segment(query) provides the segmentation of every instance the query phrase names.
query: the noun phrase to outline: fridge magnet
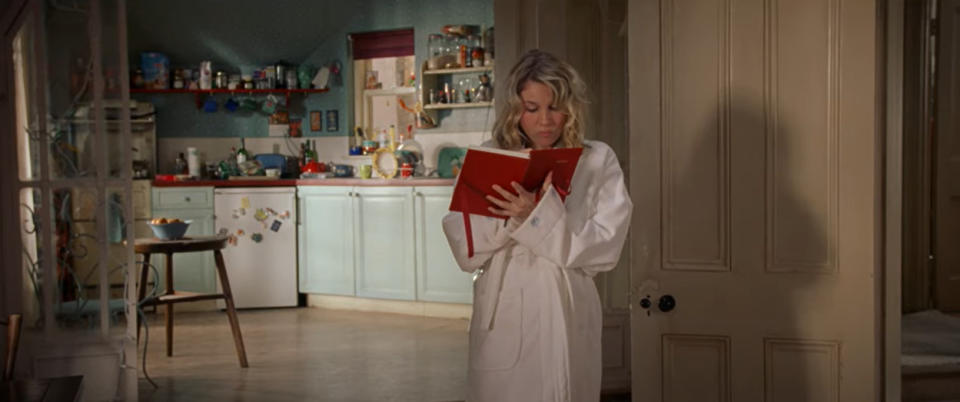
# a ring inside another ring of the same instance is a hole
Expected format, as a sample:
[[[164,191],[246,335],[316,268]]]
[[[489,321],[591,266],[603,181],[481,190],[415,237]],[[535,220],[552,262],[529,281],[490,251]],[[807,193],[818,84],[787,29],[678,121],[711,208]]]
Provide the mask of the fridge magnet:
[[[256,243],[260,243],[263,239],[263,238],[262,234],[258,233],[253,233],[250,237],[252,241],[253,241]]]
[[[270,215],[275,216],[279,214],[274,210],[273,209],[268,207],[266,210]]]
[[[322,131],[322,118],[321,111],[318,110],[310,112],[310,125],[311,131]]]
[[[287,209],[284,213],[279,215],[280,218],[285,220],[290,218],[290,211],[288,210]]]
[[[243,236],[245,233],[246,232],[242,229],[238,229],[236,233],[237,236]]]
[[[236,246],[238,241],[236,236],[231,235],[228,239],[228,243],[233,246]]]
[[[250,208],[250,202],[248,197],[243,197],[241,200],[241,209],[245,209]]]
[[[239,210],[239,214],[242,216],[245,216],[245,210],[244,208],[240,208]]]
[[[338,110],[328,110],[326,113],[326,123],[328,132],[334,132],[339,131],[338,126]]]
[[[273,223],[270,228],[273,232],[278,232],[281,226],[281,222],[278,220],[274,220]]]
[[[225,228],[221,228],[218,232],[218,236],[227,236],[229,232],[229,229]]]
[[[268,217],[266,213],[263,209],[257,209],[256,214],[255,212],[254,218],[258,221],[262,222],[266,220]]]

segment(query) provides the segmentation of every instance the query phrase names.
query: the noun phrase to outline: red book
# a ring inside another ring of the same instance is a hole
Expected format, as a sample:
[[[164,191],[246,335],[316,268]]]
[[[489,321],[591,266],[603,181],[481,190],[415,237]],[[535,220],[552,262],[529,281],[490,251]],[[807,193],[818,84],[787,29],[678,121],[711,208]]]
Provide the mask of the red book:
[[[538,192],[548,173],[553,172],[552,181],[554,187],[563,200],[569,192],[571,181],[583,148],[557,148],[524,152],[482,147],[470,147],[467,152],[455,186],[449,210],[462,212],[467,233],[468,256],[473,256],[472,237],[470,230],[469,214],[474,214],[505,219],[506,217],[492,213],[488,208],[495,205],[486,199],[486,194],[502,199],[502,196],[493,189],[494,183],[512,193],[516,193],[510,182],[520,183],[527,191]]]

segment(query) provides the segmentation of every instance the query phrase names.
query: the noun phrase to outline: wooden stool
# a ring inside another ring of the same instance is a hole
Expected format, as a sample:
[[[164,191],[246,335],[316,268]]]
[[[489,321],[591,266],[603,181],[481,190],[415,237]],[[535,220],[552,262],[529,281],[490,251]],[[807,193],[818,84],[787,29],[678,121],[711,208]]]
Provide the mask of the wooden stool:
[[[143,254],[144,258],[138,290],[139,300],[143,300],[145,296],[149,265],[151,254],[161,253],[166,255],[165,275],[166,279],[166,289],[165,293],[152,300],[145,302],[143,306],[162,304],[166,304],[166,346],[167,356],[172,356],[173,336],[173,305],[177,303],[216,299],[224,299],[228,318],[232,329],[235,344],[241,367],[247,368],[248,364],[223,257],[220,250],[226,246],[227,236],[205,236],[186,238],[175,240],[162,240],[154,238],[135,239],[134,251],[139,254]],[[210,251],[214,252],[216,266],[222,289],[222,293],[208,294],[178,291],[174,291],[173,270],[173,253]],[[138,318],[137,331],[139,337],[140,322]]]

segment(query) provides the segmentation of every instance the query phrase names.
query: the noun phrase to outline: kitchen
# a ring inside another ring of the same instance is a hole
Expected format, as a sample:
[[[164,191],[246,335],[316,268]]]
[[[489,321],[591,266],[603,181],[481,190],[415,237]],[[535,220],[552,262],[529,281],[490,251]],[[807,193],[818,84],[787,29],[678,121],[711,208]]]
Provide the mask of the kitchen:
[[[456,268],[440,229],[464,147],[488,140],[494,116],[496,73],[509,66],[495,63],[492,1],[408,2],[373,1],[360,4],[297,4],[266,9],[257,2],[231,3],[229,20],[209,18],[226,13],[222,6],[176,2],[161,4],[125,3],[126,47],[130,76],[121,80],[113,67],[117,54],[104,45],[103,91],[109,127],[124,115],[119,84],[129,78],[132,153],[124,154],[120,137],[107,137],[108,152],[98,154],[93,112],[68,107],[84,92],[91,62],[84,53],[92,40],[76,33],[86,31],[88,10],[53,1],[47,9],[52,121],[67,121],[69,143],[57,143],[76,155],[53,169],[71,188],[66,200],[56,199],[58,225],[68,229],[63,265],[77,284],[76,294],[58,293],[55,323],[91,333],[99,299],[109,299],[109,319],[99,325],[112,334],[124,330],[123,285],[129,273],[117,267],[98,279],[102,260],[123,264],[126,252],[122,238],[153,238],[149,222],[161,219],[189,221],[187,236],[226,234],[230,240],[224,254],[254,377],[280,375],[313,361],[353,366],[361,375],[385,357],[357,352],[346,356],[328,347],[344,344],[359,350],[379,344],[378,333],[414,348],[402,351],[405,363],[386,374],[400,382],[370,386],[342,373],[311,394],[348,390],[364,396],[396,391],[414,400],[463,398],[466,358],[466,329],[471,312],[472,277]],[[138,387],[142,397],[204,397],[191,385],[210,377],[194,364],[213,358],[227,373],[239,373],[221,303],[207,300],[176,305],[177,334],[173,356],[164,354],[164,308],[145,308],[149,350],[136,349]],[[617,346],[609,389],[620,391],[628,384],[625,273],[619,269],[620,279],[601,277],[598,281],[614,319],[605,329]],[[175,254],[172,281],[178,291],[211,293],[219,290],[214,257],[208,253]],[[134,366],[80,361],[69,370],[87,373],[85,384],[93,400],[121,387],[109,371],[85,369]],[[27,241],[30,279],[42,280],[40,242]],[[112,187],[126,165],[125,158],[132,158],[133,180],[129,197]],[[23,311],[34,322],[45,313],[41,297],[23,297]],[[162,289],[167,281],[163,255],[149,260],[158,272],[148,283]],[[91,173],[102,171],[108,177],[106,212]],[[286,366],[257,371],[257,364],[277,364],[264,353],[287,354]],[[121,206],[131,200],[132,234],[123,231]],[[124,2],[104,2],[104,32],[113,29],[111,7]],[[20,194],[25,206],[43,207],[37,194]],[[37,366],[35,372],[61,372],[63,365]],[[343,329],[336,337],[313,337],[333,328]],[[24,294],[41,293],[38,285],[23,284]],[[427,378],[406,376],[423,368],[434,374]],[[38,207],[22,213],[25,221],[36,220]],[[157,86],[159,64],[167,81]],[[278,336],[287,349],[272,347]],[[294,72],[295,86],[287,82],[288,72]],[[39,149],[27,139],[29,153]],[[282,21],[281,28],[262,21]],[[385,50],[380,43],[400,43]],[[304,323],[293,327],[275,323]]]
[[[129,4],[129,54],[132,74],[131,98],[156,107],[156,177],[151,182],[151,216],[192,220],[187,235],[227,234],[230,239],[223,253],[240,318],[245,334],[258,331],[255,322],[265,316],[286,320],[292,311],[276,307],[305,307],[344,312],[368,311],[375,320],[392,320],[376,313],[404,313],[400,326],[441,317],[464,331],[470,314],[471,277],[455,267],[438,224],[449,202],[452,182],[451,169],[436,169],[441,150],[449,153],[488,138],[493,119],[492,107],[432,110],[436,128],[419,126],[394,100],[400,95],[412,109],[418,100],[408,76],[420,77],[430,33],[442,33],[447,24],[468,24],[476,34],[493,26],[491,2],[463,1],[448,3],[431,13],[419,13],[410,5],[380,2],[362,12],[357,5],[299,4],[281,15],[311,15],[274,33],[252,27],[262,26],[261,5],[233,4],[229,25],[199,17],[218,13],[218,6],[189,3]],[[209,252],[174,255],[174,280],[178,291],[217,292],[214,258]],[[184,389],[177,364],[159,361],[164,356],[146,352],[148,373],[175,382],[156,391],[142,382],[140,394],[162,399],[170,392],[189,395],[196,390]],[[193,345],[182,345],[190,336],[190,314],[207,315],[224,305],[222,301],[177,304],[178,355],[190,354]],[[393,57],[360,59],[364,33],[395,32],[402,44]],[[160,54],[166,59],[169,79],[164,88],[152,86],[143,59]],[[402,162],[370,147],[355,151],[366,140],[381,149],[409,148],[417,152],[415,170],[404,172]],[[186,70],[201,71],[208,60],[210,79],[174,81]],[[298,71],[299,85],[283,86],[281,65],[289,72]],[[229,89],[217,81],[219,71],[242,78]],[[462,356],[448,358],[451,372],[464,372]],[[135,66],[140,65],[147,85],[138,85]],[[363,126],[368,135],[357,140],[355,126]],[[179,93],[197,87],[216,91]],[[344,342],[319,336],[317,342]],[[162,336],[162,320],[152,327]],[[264,82],[268,76],[274,78],[273,89]],[[493,75],[492,57],[485,71]],[[368,85],[369,75],[380,77]],[[164,267],[162,256],[154,265]]]

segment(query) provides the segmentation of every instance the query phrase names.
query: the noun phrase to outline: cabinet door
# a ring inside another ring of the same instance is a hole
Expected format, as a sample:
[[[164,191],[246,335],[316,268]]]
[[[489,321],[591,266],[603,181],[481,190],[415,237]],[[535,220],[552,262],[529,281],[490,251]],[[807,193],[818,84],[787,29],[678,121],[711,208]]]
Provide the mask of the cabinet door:
[[[459,270],[442,229],[442,219],[447,213],[454,188],[445,186],[415,188],[416,265],[416,272],[418,281],[417,292],[418,300],[439,302],[468,303],[472,302],[472,275]]]
[[[174,290],[207,293],[216,293],[216,283],[215,260],[212,252],[192,252],[190,253],[177,253],[173,255],[173,266]],[[180,209],[172,210],[161,210],[153,210],[154,217],[175,218],[192,221],[185,236],[206,236],[215,235],[213,209],[187,210]],[[165,271],[166,257],[162,254],[153,254],[150,262],[157,268],[160,278],[160,290],[165,289],[166,284]]]
[[[355,294],[354,279],[354,229],[353,231],[352,187],[316,186],[298,188],[299,199],[298,206],[299,291],[303,293],[321,293],[353,296]]]
[[[357,295],[363,297],[414,300],[416,295],[412,187],[358,187],[354,189],[355,199],[357,254],[356,274]]]

